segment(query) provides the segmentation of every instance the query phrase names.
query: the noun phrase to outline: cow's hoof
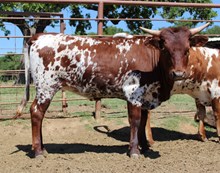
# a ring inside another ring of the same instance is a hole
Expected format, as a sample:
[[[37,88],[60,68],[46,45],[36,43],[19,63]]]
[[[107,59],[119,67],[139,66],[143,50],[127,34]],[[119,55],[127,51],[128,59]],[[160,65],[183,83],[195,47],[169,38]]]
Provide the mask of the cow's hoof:
[[[48,153],[46,149],[43,149],[43,153],[42,153],[44,157],[47,157],[48,155]]]
[[[148,146],[151,147],[152,147],[155,142],[153,141],[155,140],[152,140],[148,141]]]
[[[35,159],[36,159],[40,160],[45,158],[46,157],[42,154],[38,154],[40,155],[35,155]]]
[[[134,153],[129,156],[133,159],[138,159],[139,158],[139,154]]]
[[[132,149],[130,152],[130,156],[131,158],[135,158],[135,159],[139,157],[140,153],[139,149]]]
[[[204,142],[207,142],[208,140],[209,139],[205,138],[201,140]]]
[[[48,153],[46,150],[47,149],[44,149],[39,152],[35,152],[35,158],[43,158],[47,157]]]
[[[204,142],[208,141],[207,137],[204,135],[198,134],[198,139],[203,142]]]

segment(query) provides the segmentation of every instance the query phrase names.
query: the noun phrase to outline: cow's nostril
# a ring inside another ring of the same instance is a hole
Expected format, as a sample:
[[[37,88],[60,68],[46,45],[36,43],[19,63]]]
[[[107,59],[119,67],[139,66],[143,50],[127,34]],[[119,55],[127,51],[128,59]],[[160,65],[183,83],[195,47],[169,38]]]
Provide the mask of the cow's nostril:
[[[184,73],[185,72],[179,71],[174,71],[174,75],[178,77],[182,77]]]

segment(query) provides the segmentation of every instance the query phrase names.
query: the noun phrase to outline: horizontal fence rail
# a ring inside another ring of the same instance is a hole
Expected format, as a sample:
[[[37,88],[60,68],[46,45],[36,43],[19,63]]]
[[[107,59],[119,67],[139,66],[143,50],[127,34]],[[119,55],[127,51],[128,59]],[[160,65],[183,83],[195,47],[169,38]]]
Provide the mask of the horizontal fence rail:
[[[57,0],[12,0],[5,0],[1,3],[14,2],[37,3],[46,3],[67,4],[73,3],[82,4],[95,4],[102,3],[107,5],[111,4],[112,5],[134,5],[153,6],[161,6],[180,7],[187,7],[204,8],[220,8],[220,4],[202,3],[188,3],[174,2],[176,3],[170,2],[155,2],[143,1],[139,1],[113,0],[61,0],[63,1]]]
[[[53,20],[60,21],[60,23],[66,20],[85,21],[87,20],[92,21],[96,21],[98,30],[97,31],[97,35],[89,35],[95,37],[97,36],[110,37],[106,35],[103,35],[102,31],[103,27],[102,23],[105,21],[159,21],[157,22],[163,21],[172,22],[176,21],[183,22],[220,22],[220,20],[213,20],[175,19],[163,19],[151,18],[147,19],[133,18],[106,18],[103,16],[103,12],[105,5],[133,5],[157,7],[165,6],[174,7],[183,7],[206,8],[220,8],[220,4],[194,3],[182,3],[160,2],[138,1],[107,0],[64,0],[60,1],[56,0],[16,0],[12,1],[8,0],[5,0],[0,3],[16,2],[27,3],[57,3],[80,4],[99,4],[99,7],[98,16],[97,18],[69,18],[63,17],[63,13],[52,13],[48,12],[44,13],[32,13],[32,15],[41,16],[45,17],[30,17],[30,12],[2,12],[1,14],[6,16],[0,17],[0,20],[8,19],[15,20]],[[17,105],[19,104],[23,96],[25,85],[15,85],[14,81],[6,82],[0,82],[0,120],[2,116],[12,117],[15,114]],[[86,98],[74,95],[75,94],[66,94],[61,91],[54,99],[52,103],[52,107],[48,111],[60,112],[64,110],[67,106],[69,104],[73,105],[73,102],[78,101],[87,101],[86,105],[92,104]],[[11,75],[16,77],[21,74],[25,74],[25,70],[0,70],[0,77],[7,75]],[[21,39],[28,38],[32,36],[26,36],[10,35],[8,36],[0,36],[0,39],[10,38]],[[33,99],[34,99],[35,89],[33,85],[31,85],[31,98],[29,102],[27,107],[29,107]],[[14,55],[18,55],[23,56],[23,53],[6,53],[11,56]],[[220,34],[209,34],[206,36],[220,36]],[[25,113],[30,112],[26,107]],[[14,15],[14,17],[6,17],[8,15]],[[0,56],[7,55],[5,54],[0,54]],[[85,103],[79,103],[83,105]],[[140,36],[139,34],[135,36]]]
[[[220,22],[220,20],[212,20],[190,19],[168,19],[150,18],[57,18],[43,17],[27,18],[25,17],[26,20],[66,20],[83,21],[116,21],[163,21],[172,22],[176,21],[183,22]],[[22,17],[0,17],[0,19],[11,19],[18,20],[25,19]],[[27,37],[29,36],[25,36],[23,37]]]

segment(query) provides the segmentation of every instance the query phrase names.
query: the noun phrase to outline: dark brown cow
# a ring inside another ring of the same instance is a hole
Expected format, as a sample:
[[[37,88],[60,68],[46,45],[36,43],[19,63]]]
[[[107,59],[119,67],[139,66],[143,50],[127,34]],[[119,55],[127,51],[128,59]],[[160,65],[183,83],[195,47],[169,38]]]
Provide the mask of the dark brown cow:
[[[187,78],[182,80],[176,81],[174,83],[173,89],[171,90],[171,94],[187,94],[191,96],[195,99],[196,103],[197,110],[196,115],[199,119],[199,126],[198,131],[199,137],[202,141],[206,141],[207,139],[204,126],[204,120],[206,115],[206,111],[205,106],[212,106],[213,112],[213,116],[214,114],[216,120],[217,134],[220,141],[220,49],[215,49],[204,47],[194,47],[190,48],[189,55],[188,64],[186,70]],[[153,142],[152,134],[150,126],[150,119],[148,115],[147,136],[148,139],[152,144]]]
[[[36,88],[36,96],[30,108],[32,128],[32,147],[35,152],[35,156],[43,155],[45,150],[42,139],[42,122],[46,111],[55,93],[61,89],[72,91],[91,99],[104,98],[120,98],[128,101],[128,112],[131,131],[130,136],[130,156],[139,156],[139,144],[142,149],[146,149],[145,141],[138,132],[140,122],[146,122],[146,120],[141,121],[141,117],[146,118],[149,110],[155,108],[170,97],[170,92],[173,86],[174,80],[185,78],[185,70],[187,66],[188,58],[188,54],[190,46],[200,44],[207,41],[207,37],[198,36],[194,39],[193,35],[205,28],[208,24],[198,28],[190,29],[185,27],[164,29],[160,31],[154,31],[142,28],[145,31],[157,36],[156,38],[136,37],[130,39],[118,38],[92,38],[66,35],[62,34],[37,34],[30,39],[30,69]],[[17,113],[19,115],[25,102],[24,100]]]

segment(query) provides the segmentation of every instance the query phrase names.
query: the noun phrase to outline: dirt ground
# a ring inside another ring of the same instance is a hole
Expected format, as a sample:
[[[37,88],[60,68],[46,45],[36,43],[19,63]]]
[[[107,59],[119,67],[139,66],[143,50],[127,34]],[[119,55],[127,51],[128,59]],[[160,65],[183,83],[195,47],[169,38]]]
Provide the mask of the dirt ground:
[[[29,119],[12,121],[13,120],[4,120],[0,121],[0,130],[1,134],[0,141],[0,151],[1,155],[0,164],[0,172],[9,173],[36,173],[49,172],[54,173],[58,172],[67,173],[81,173],[85,172],[92,173],[127,173],[142,172],[151,173],[156,172],[160,173],[189,172],[195,173],[206,172],[215,173],[220,171],[220,145],[217,141],[217,136],[214,131],[208,131],[209,142],[201,142],[196,139],[197,128],[189,123],[183,122],[178,130],[171,130],[164,127],[162,123],[153,123],[153,135],[156,142],[148,152],[136,159],[131,158],[127,155],[129,139],[129,128],[126,116],[118,118],[107,118],[103,117],[96,122],[92,117],[83,118],[81,117],[56,119],[52,118],[45,118],[43,124],[43,134],[45,146],[49,154],[45,159],[34,159],[31,150],[31,128]],[[158,122],[163,120],[160,115],[155,114],[152,118],[154,122]],[[186,113],[184,116],[188,116]]]

